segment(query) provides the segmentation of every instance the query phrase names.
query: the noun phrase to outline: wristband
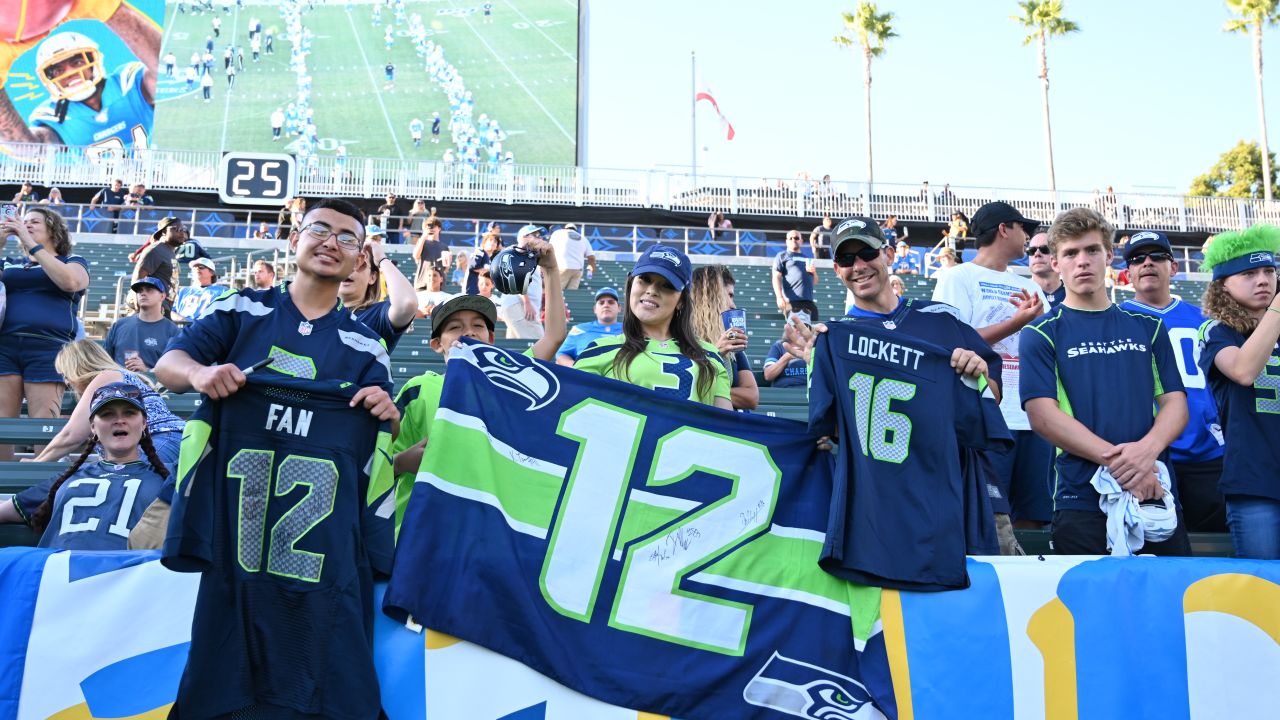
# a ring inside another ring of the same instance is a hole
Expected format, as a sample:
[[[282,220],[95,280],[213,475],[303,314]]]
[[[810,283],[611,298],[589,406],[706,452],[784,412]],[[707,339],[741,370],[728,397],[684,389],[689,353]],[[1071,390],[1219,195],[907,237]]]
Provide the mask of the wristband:
[[[1280,314],[1280,310],[1277,310],[1275,307],[1269,306],[1267,308],[1268,311]]]
[[[28,253],[33,256],[38,252],[44,250],[44,246],[40,244],[36,244],[35,246],[28,250]]]
[[[389,257],[385,256],[384,257],[380,259],[376,265],[380,268],[381,263],[385,261],[389,261],[390,259]]]

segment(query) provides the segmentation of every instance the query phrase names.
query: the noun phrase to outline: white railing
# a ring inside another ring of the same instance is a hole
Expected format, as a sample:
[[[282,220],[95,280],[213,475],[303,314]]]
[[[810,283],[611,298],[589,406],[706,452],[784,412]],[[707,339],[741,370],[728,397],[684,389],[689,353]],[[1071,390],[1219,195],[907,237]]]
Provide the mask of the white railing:
[[[954,210],[970,215],[983,203],[998,199],[1013,203],[1027,216],[1047,223],[1066,208],[1095,207],[1113,220],[1121,230],[1148,229],[1183,232],[1216,232],[1243,228],[1259,222],[1280,223],[1280,202],[1170,194],[1057,191],[952,186],[930,187],[877,182],[873,189],[861,181],[818,181],[697,175],[669,171],[584,168],[568,166],[445,163],[425,161],[323,156],[300,168],[299,193],[308,196],[382,197],[388,192],[426,200],[572,206],[654,208],[693,213],[723,212],[728,216],[788,216],[807,218],[861,214],[881,219],[895,214],[904,222],[947,222]],[[0,144],[0,183],[30,182],[42,186],[103,186],[114,178],[146,183],[151,189],[216,192],[218,152],[140,149],[123,156],[92,157],[76,146]]]

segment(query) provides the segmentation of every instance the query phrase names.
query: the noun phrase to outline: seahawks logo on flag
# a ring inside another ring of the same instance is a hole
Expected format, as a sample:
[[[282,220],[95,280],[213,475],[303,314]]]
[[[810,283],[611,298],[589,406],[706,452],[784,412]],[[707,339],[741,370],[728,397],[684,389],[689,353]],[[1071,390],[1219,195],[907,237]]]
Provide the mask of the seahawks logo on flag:
[[[792,716],[820,720],[883,720],[885,716],[872,704],[872,698],[862,684],[850,678],[813,665],[788,658],[775,652],[744,689],[743,698],[750,704],[775,710]]]
[[[527,411],[534,411],[544,407],[560,393],[559,380],[548,370],[529,358],[511,353],[495,346],[467,343],[462,348],[453,348],[450,358],[457,357],[477,367],[493,385],[528,400]]]

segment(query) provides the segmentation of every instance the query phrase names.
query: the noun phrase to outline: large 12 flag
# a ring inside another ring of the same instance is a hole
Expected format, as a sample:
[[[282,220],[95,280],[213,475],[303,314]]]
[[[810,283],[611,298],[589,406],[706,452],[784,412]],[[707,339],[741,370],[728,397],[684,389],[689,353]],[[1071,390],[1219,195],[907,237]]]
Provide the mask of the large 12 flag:
[[[631,385],[544,364],[493,346],[470,344],[452,349],[444,389],[402,530],[384,608],[391,615],[492,648],[578,691],[620,706],[686,718],[809,717],[880,718],[876,700],[893,706],[879,623],[880,590],[847,583],[824,573],[818,566],[831,492],[831,462],[802,424],[670,400]]]

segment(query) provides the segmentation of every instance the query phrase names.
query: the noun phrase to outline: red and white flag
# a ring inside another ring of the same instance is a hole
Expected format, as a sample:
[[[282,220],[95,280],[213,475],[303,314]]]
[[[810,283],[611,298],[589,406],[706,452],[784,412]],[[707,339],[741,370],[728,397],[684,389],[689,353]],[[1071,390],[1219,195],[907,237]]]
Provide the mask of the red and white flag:
[[[732,125],[728,120],[720,109],[716,99],[710,88],[699,78],[697,82],[697,88],[695,92],[695,102],[700,101],[707,101],[712,107],[716,113],[727,135],[726,140],[732,140],[735,135],[735,131]]]

